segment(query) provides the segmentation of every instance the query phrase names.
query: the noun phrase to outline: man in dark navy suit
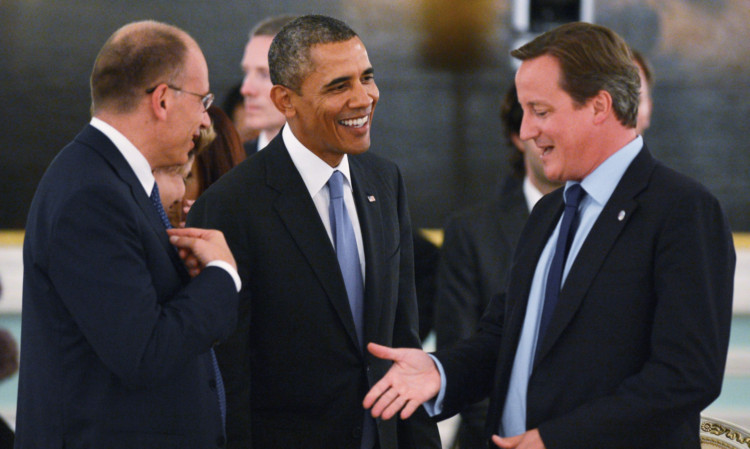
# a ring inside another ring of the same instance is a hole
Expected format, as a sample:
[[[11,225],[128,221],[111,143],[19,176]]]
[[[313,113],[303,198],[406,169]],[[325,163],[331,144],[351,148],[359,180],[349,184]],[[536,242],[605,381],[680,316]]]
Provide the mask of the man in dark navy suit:
[[[168,231],[161,217],[162,211],[152,169],[186,163],[198,132],[210,124],[206,110],[211,102],[206,62],[197,43],[181,29],[149,21],[129,24],[114,33],[99,52],[91,77],[92,121],[59,153],[42,178],[29,211],[24,246],[22,340],[17,417],[16,448],[205,448],[225,446],[222,411],[224,400],[212,346],[228,337],[236,325],[237,293],[241,286],[233,257],[220,231],[189,229]]]
[[[565,187],[545,196],[535,206],[518,241],[506,290],[491,300],[476,334],[453,347],[436,352],[433,359],[422,351],[371,346],[373,353],[397,362],[368,395],[365,404],[376,417],[407,416],[424,402],[432,413],[454,414],[466,404],[490,395],[485,438],[501,448],[699,448],[699,414],[720,392],[727,353],[732,308],[735,256],[731,232],[719,202],[703,186],[656,161],[635,129],[639,98],[639,76],[627,44],[607,27],[576,22],[553,29],[510,54],[522,61],[515,80],[523,112],[520,139],[532,139],[543,151],[544,172],[550,180],[566,181]]]

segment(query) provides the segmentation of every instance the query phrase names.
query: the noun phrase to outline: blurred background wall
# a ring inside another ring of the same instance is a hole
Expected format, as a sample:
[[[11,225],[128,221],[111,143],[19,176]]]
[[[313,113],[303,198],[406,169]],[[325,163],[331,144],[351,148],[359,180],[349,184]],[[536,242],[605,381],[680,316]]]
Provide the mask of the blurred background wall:
[[[450,212],[490,192],[507,169],[507,151],[498,117],[498,105],[515,72],[508,54],[520,37],[512,28],[513,2],[509,0],[294,0],[150,1],[76,0],[0,0],[0,130],[0,229],[23,228],[28,207],[40,177],[56,153],[75,136],[89,118],[88,77],[98,49],[114,30],[128,21],[151,18],[179,25],[193,35],[202,47],[209,64],[211,85],[220,103],[228,89],[242,78],[239,63],[250,26],[265,16],[283,13],[322,13],[343,19],[361,35],[375,69],[381,96],[373,127],[372,150],[399,163],[406,179],[414,223],[421,227],[441,227]],[[593,0],[593,20],[612,28],[648,57],[656,71],[655,111],[645,139],[653,153],[669,165],[703,182],[723,203],[734,231],[750,231],[750,147],[747,140],[750,117],[750,9],[746,0]]]

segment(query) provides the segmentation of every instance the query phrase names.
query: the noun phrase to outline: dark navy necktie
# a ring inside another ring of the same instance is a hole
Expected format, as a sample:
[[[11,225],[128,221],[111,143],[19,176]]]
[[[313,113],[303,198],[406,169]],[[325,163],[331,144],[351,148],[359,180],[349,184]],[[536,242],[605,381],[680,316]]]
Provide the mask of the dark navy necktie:
[[[226,401],[224,385],[217,359],[212,347],[210,351],[216,382],[216,388],[221,414],[223,428],[225,428],[226,418]],[[161,202],[157,183],[155,181],[150,197],[152,204],[158,213],[161,220],[166,229],[170,229],[173,227],[169,221],[165,210]]]
[[[360,349],[364,349],[363,321],[364,310],[364,288],[358,249],[353,226],[344,202],[343,189],[343,173],[336,169],[327,183],[330,197],[329,212],[330,226],[339,265],[342,273],[355,326]],[[363,423],[361,445],[361,449],[369,449],[375,446],[376,438],[376,424],[369,412],[365,409]]]
[[[536,349],[537,354],[559,298],[563,273],[567,256],[577,225],[578,206],[585,192],[579,184],[572,184],[565,192],[565,207],[554,254],[547,277],[544,299],[543,311],[538,333]]]

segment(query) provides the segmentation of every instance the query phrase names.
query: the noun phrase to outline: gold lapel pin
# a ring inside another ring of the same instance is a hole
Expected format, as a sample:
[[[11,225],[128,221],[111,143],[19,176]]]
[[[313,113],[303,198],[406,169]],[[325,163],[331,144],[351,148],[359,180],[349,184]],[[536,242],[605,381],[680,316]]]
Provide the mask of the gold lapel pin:
[[[371,203],[376,201],[376,199],[374,195],[368,195],[367,198],[370,203],[371,201]]]

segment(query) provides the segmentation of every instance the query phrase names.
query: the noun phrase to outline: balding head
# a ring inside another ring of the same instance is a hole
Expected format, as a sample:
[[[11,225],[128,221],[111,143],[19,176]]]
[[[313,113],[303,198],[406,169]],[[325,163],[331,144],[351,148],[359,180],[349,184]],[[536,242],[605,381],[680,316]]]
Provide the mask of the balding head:
[[[196,42],[185,32],[173,26],[153,21],[142,21],[128,24],[119,29],[109,38],[100,51],[96,59],[90,80],[92,101],[92,114],[105,110],[117,113],[133,112],[146,90],[160,83],[178,84],[183,71],[189,48],[198,47]]]

